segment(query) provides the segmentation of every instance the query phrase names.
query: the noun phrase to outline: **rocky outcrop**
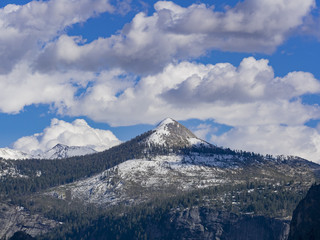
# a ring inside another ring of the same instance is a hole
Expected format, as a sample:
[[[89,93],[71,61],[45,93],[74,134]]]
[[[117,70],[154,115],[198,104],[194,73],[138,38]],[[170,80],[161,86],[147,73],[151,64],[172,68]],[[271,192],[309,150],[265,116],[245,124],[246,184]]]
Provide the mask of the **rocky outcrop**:
[[[47,232],[56,227],[59,223],[55,221],[47,219],[37,214],[33,215],[28,212],[24,208],[3,203],[0,203],[0,239],[8,239],[13,236],[15,232],[21,231],[27,233],[33,237]]]
[[[181,210],[176,210],[171,212],[165,224],[162,224],[162,227],[156,226],[150,227],[148,235],[152,239],[199,239],[232,240],[286,240],[289,232],[289,222],[283,220],[267,218],[263,216],[239,215],[227,212],[221,212],[203,207],[199,208],[194,206],[194,208]]]
[[[296,209],[294,210],[292,220],[290,226],[290,231],[288,240],[313,240],[320,239],[320,185],[313,185],[309,190],[305,198],[301,200]]]

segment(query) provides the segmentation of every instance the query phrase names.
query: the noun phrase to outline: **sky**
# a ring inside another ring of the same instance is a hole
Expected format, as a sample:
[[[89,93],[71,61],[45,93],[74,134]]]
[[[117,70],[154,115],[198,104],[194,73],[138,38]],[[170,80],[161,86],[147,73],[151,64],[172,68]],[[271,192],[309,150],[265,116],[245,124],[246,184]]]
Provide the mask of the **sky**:
[[[27,152],[46,151],[58,143],[81,146],[94,146],[101,150],[130,139],[152,128],[164,118],[169,117],[179,121],[200,137],[218,146],[276,155],[296,155],[320,163],[320,60],[320,0],[293,0],[193,1],[189,0],[171,1],[115,0],[58,0],[36,1],[22,0],[0,2],[0,148],[7,147]]]

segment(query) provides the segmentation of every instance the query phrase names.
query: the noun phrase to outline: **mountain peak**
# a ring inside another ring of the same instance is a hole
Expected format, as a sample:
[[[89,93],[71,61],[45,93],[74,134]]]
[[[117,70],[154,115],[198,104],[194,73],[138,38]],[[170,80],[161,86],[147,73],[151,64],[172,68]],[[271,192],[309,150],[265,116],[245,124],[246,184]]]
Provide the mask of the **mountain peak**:
[[[59,144],[57,144],[51,149],[61,149],[68,148],[68,146],[63,144],[57,143]]]
[[[160,126],[169,124],[173,123],[177,123],[177,121],[171,118],[165,118],[165,119],[161,121],[158,125],[158,128]]]
[[[188,147],[196,145],[209,145],[206,142],[196,137],[191,131],[181,124],[175,120],[171,118],[166,118],[158,124],[158,125],[154,130],[152,134],[147,138],[147,143],[151,144],[160,145],[165,145],[169,147]]]
[[[93,149],[87,146],[69,146],[62,144],[59,143],[56,145],[51,149],[42,154],[40,157],[48,159],[58,159],[76,156],[85,155],[94,153],[98,152]]]
[[[62,144],[58,143],[52,148],[45,152],[40,153],[36,155],[24,153],[24,152],[15,149],[5,148],[0,148],[0,158],[7,159],[29,159],[33,158],[38,159],[60,159],[65,158],[90,154],[92,154],[98,152],[89,146],[69,146]]]
[[[20,151],[18,150],[7,148],[0,148],[0,158],[7,159],[26,159],[31,158],[31,155],[28,154]]]

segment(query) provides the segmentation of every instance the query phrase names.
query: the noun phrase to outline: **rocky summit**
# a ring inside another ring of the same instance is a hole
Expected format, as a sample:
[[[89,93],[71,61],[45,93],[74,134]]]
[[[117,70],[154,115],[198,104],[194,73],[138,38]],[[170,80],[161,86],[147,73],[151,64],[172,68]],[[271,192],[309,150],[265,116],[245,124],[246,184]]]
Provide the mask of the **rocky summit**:
[[[188,129],[184,126],[178,122],[170,118],[166,118],[161,122],[159,124],[152,132],[152,133],[146,140],[147,143],[156,145],[160,145],[168,147],[178,147],[180,148],[193,146],[198,145],[209,145],[208,143],[200,139],[196,136]]]

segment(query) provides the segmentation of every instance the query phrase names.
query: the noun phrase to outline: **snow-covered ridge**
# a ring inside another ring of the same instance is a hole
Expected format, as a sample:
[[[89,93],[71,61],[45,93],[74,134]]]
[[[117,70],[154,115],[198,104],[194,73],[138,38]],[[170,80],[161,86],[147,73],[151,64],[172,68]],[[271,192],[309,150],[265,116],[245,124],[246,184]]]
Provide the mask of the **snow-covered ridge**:
[[[33,156],[26,153],[22,152],[21,151],[8,148],[0,148],[0,158],[7,159],[25,159],[32,158]]]
[[[157,156],[151,159],[136,159],[128,160],[114,167],[92,177],[52,189],[47,194],[55,197],[64,199],[68,190],[71,194],[71,198],[77,198],[89,203],[100,204],[116,204],[123,201],[130,201],[144,192],[144,198],[148,199],[148,194],[152,194],[152,189],[158,189],[169,186],[173,184],[178,189],[183,191],[190,189],[204,188],[209,186],[216,185],[230,181],[224,177],[224,173],[228,171],[237,171],[238,167],[238,162],[230,155],[213,155],[209,156],[203,155],[173,155]],[[142,192],[131,192],[130,189],[137,185]]]
[[[51,149],[43,153],[34,155],[30,154],[24,153],[18,150],[7,148],[0,148],[0,158],[7,159],[12,159],[16,160],[20,159],[32,159],[30,158],[39,159],[59,159],[77,156],[92,154],[97,152],[92,148],[85,146],[69,146],[61,144],[58,144]]]
[[[191,146],[205,145],[209,145],[208,143],[202,140],[197,137],[188,129],[176,121],[171,118],[166,118],[155,128],[153,133],[149,136],[146,142],[151,145],[154,144],[154,145],[171,146],[178,146],[182,147]]]
[[[44,153],[39,155],[37,158],[50,159],[59,159],[71,157],[76,156],[86,155],[95,153],[98,152],[89,147],[83,146],[84,147],[74,146],[69,146],[61,144],[57,144],[56,146]]]

